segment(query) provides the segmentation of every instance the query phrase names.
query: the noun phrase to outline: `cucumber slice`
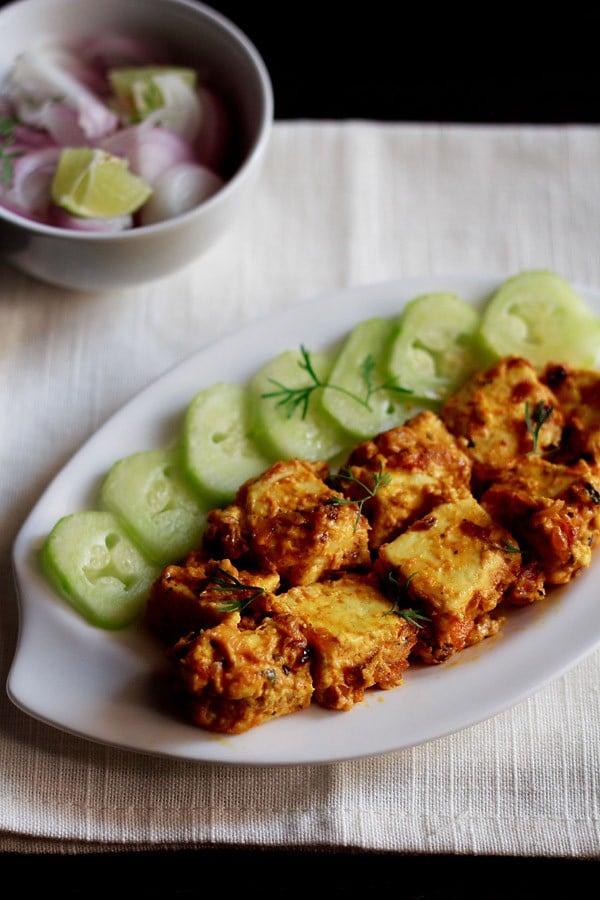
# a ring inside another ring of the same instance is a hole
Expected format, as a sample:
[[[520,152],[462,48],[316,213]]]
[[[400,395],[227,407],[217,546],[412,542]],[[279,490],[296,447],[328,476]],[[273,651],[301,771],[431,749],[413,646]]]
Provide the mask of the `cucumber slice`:
[[[189,405],[184,422],[182,447],[185,471],[200,493],[208,498],[216,506],[230,501],[241,484],[264,471],[274,460],[261,452],[250,431],[251,423],[248,387],[233,383],[219,382],[197,393]]]
[[[108,511],[82,511],[63,517],[57,522],[43,544],[42,551],[42,562],[49,579],[61,595],[91,624],[106,629],[120,629],[131,623],[141,612],[150,588],[160,569],[145,558],[126,532],[116,516]]]
[[[447,292],[434,292],[420,295],[410,301],[397,321],[397,330],[391,346],[388,362],[388,377],[394,377],[399,385],[412,391],[415,397],[426,398],[439,402],[444,400],[458,388],[478,367],[481,361],[476,336],[480,323],[480,314],[474,307],[453,293]]]
[[[322,401],[323,409],[356,439],[365,439],[397,425],[416,412],[415,403],[410,394],[401,390],[399,384],[397,390],[385,388],[386,384],[395,384],[387,372],[387,358],[392,332],[389,318],[374,317],[360,322],[355,326],[346,339],[335,361],[329,376],[329,387],[324,390]]]
[[[324,388],[320,386],[326,382],[332,367],[333,354],[322,352],[313,352],[305,356],[303,350],[289,350],[283,352],[264,365],[251,380],[250,387],[253,409],[253,433],[266,453],[276,459],[286,459],[299,458],[311,461],[332,459],[348,446],[349,437],[325,411],[322,405]],[[314,374],[314,379],[306,367],[307,361]],[[284,403],[287,397],[291,403]]]
[[[133,539],[153,562],[163,565],[176,561],[199,544],[206,522],[208,506],[196,493],[183,475],[178,450],[174,448],[160,448],[137,452],[114,463],[102,484],[101,497],[104,506],[120,517]]]
[[[545,270],[533,270],[520,273],[503,282],[488,301],[483,311],[480,334],[485,349],[497,358],[510,354],[524,357],[537,367],[542,367],[549,362],[567,362],[580,367],[594,367],[600,355],[600,320],[593,315],[582,298],[571,285],[553,272]]]

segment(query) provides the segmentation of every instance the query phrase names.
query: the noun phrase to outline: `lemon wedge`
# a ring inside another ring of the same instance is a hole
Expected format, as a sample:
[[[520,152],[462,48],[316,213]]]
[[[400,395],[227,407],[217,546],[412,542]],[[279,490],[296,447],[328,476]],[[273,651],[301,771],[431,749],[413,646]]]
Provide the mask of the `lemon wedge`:
[[[73,215],[85,218],[109,218],[135,213],[148,199],[153,191],[145,181],[129,171],[128,162],[101,149],[85,148],[65,148],[61,153],[51,185],[51,195],[53,202]]]
[[[164,76],[179,79],[191,92],[195,89],[197,82],[197,73],[192,68],[168,66],[146,66],[142,67],[122,68],[111,70],[108,75],[111,88],[118,101],[120,107],[135,121],[140,121],[165,105],[165,97],[161,81]]]

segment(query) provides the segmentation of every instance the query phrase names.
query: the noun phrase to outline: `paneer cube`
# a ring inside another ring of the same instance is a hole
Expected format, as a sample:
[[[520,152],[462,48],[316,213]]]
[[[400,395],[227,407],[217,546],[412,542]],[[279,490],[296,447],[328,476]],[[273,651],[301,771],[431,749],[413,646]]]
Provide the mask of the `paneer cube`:
[[[576,369],[562,364],[552,364],[547,366],[542,375],[542,379],[554,393],[560,404],[565,417],[565,426],[562,445],[562,455],[568,461],[583,458],[595,468],[600,467],[600,371]]]
[[[275,463],[264,473],[243,485],[231,506],[209,513],[206,545],[223,557],[229,549],[232,562],[239,558],[251,561],[255,567],[277,572],[284,587],[309,584],[338,571],[369,565],[368,522],[354,504],[349,504],[342,494],[328,486],[325,481],[328,471],[324,464],[294,459]]]
[[[460,390],[446,401],[440,412],[441,417],[451,432],[460,439],[461,444],[473,461],[473,473],[476,484],[475,492],[522,456],[534,450],[542,454],[558,448],[561,442],[564,419],[558,400],[547,384],[542,382],[535,368],[527,361],[518,357],[506,357],[485,371],[478,373],[466,382]]]
[[[370,523],[369,543],[372,550],[376,550],[382,543],[390,541],[413,521],[423,516],[439,503],[470,496],[471,461],[439,417],[433,411],[423,411],[403,424],[358,445],[349,457],[344,469],[352,475],[353,481],[341,477],[336,482],[346,496],[360,500],[365,498],[365,486],[374,494],[363,504],[363,510]],[[387,480],[375,488],[378,473],[384,474]]]
[[[275,605],[302,621],[311,654],[311,668],[314,686],[314,701],[329,709],[346,710],[364,698],[365,691],[373,687],[388,689],[401,685],[411,649],[416,641],[417,629],[404,618],[394,614],[392,605],[382,592],[374,575],[345,574],[340,577],[305,586],[298,586],[275,598]]]
[[[278,717],[293,713],[310,705],[313,693],[307,642],[299,621],[291,616],[279,615],[275,618],[265,618],[259,623],[241,619],[240,613],[232,612],[217,625],[181,640],[169,651],[174,667],[176,690],[182,702],[186,717],[199,726],[214,732],[238,734]]]
[[[151,630],[165,645],[169,646],[190,632],[216,625],[226,617],[227,601],[241,601],[259,591],[276,591],[280,585],[277,573],[239,570],[228,560],[202,559],[201,555],[195,552],[190,554],[181,565],[167,565],[153,585],[146,606],[146,620]],[[227,584],[232,582],[248,586],[248,592],[238,588],[227,593]]]
[[[405,605],[412,605],[423,611],[431,622],[420,630],[415,656],[428,663],[438,663],[498,629],[496,623],[488,614],[498,606],[505,592],[517,577],[521,563],[521,555],[515,539],[508,530],[496,524],[482,506],[473,497],[450,503],[441,504],[389,543],[381,546],[375,568],[382,580],[392,575],[405,596]]]
[[[600,540],[600,476],[583,460],[571,466],[551,462],[534,454],[520,459],[510,471],[492,483],[482,496],[481,503],[495,520],[509,527],[519,542],[528,563],[534,563],[543,575],[544,582],[550,585],[565,584],[580,570],[589,566],[593,548]]]

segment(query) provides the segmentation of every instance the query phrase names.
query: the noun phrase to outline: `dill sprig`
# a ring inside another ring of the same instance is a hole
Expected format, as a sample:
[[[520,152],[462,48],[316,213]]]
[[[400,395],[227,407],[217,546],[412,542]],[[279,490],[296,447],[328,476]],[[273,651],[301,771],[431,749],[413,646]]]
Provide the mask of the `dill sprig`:
[[[276,406],[283,408],[288,418],[292,417],[299,407],[301,411],[301,418],[305,418],[311,396],[314,391],[326,384],[320,380],[313,367],[309,352],[301,345],[301,358],[298,362],[298,366],[307,372],[311,380],[308,385],[298,388],[290,388],[275,379],[271,378],[268,380],[277,387],[276,391],[265,392],[261,395],[263,399],[279,398]]]
[[[387,611],[386,615],[393,614],[401,617],[414,626],[419,629],[424,628],[423,623],[427,622],[431,622],[431,618],[415,608],[403,608],[402,604],[408,599],[408,588],[410,583],[417,573],[415,572],[408,576],[404,583],[400,584],[396,574],[392,569],[388,573],[388,580],[394,588],[395,594],[391,609]]]
[[[249,592],[254,592],[249,596],[239,600],[230,599],[220,604],[220,608],[224,611],[235,611],[242,612],[258,597],[264,594],[264,589],[253,585],[248,585],[243,583],[232,574],[221,568],[216,568],[219,575],[211,578],[209,583],[216,591],[230,592],[234,591]]]
[[[142,99],[145,106],[146,113],[155,111],[161,108],[165,105],[162,93],[158,85],[151,80],[147,85],[142,93]]]
[[[510,554],[518,554],[521,552],[519,547],[511,543],[506,539],[502,539],[499,543],[489,542],[490,546],[494,548]]]
[[[374,474],[373,483],[373,487],[356,478],[349,467],[342,467],[334,478],[334,480],[344,480],[352,483],[360,487],[364,492],[364,497],[357,499],[353,499],[335,496],[326,501],[331,505],[352,505],[356,504],[358,509],[354,529],[357,529],[363,510],[364,505],[367,500],[374,498],[379,490],[391,482],[391,476],[388,472],[384,472],[382,464],[380,461],[378,471]]]
[[[0,184],[6,184],[12,181],[14,174],[14,160],[23,155],[23,151],[10,150],[15,141],[14,130],[19,123],[17,118],[5,116],[0,116]]]
[[[368,354],[359,366],[359,371],[363,382],[365,386],[365,395],[362,401],[366,408],[370,409],[369,402],[372,395],[381,390],[387,390],[405,394],[413,394],[410,389],[404,388],[397,384],[395,377],[379,385],[373,385],[373,375],[376,365],[375,359],[372,354]],[[349,393],[339,386],[329,384],[329,387],[335,390],[340,390]],[[351,394],[356,399],[360,401],[357,395]]]
[[[276,405],[284,410],[289,419],[299,410],[302,419],[306,417],[310,400],[314,392],[319,389],[330,389],[344,394],[371,412],[370,400],[373,394],[380,390],[390,390],[405,394],[411,394],[410,390],[401,387],[395,383],[393,379],[380,385],[374,385],[372,379],[375,366],[375,361],[372,355],[368,355],[359,366],[360,375],[365,387],[364,395],[362,396],[340,385],[321,379],[315,371],[309,351],[301,344],[298,366],[308,374],[311,381],[307,384],[296,388],[287,386],[272,377],[268,380],[278,389],[262,393],[261,398],[266,399],[277,399]]]
[[[588,493],[594,505],[600,504],[600,493],[590,482],[586,482],[584,486]]]
[[[535,406],[532,412],[527,400],[525,403],[525,421],[527,429],[532,438],[533,445],[531,453],[537,452],[539,437],[541,429],[545,423],[549,420],[554,408],[540,400]]]

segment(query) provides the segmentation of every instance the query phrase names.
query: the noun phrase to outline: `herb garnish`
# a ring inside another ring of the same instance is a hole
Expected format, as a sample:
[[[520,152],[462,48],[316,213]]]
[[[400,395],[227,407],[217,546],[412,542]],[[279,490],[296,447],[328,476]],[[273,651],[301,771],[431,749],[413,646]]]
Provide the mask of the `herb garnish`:
[[[314,370],[309,351],[302,344],[300,350],[301,358],[298,362],[298,366],[307,372],[312,382],[307,385],[297,388],[291,388],[272,378],[268,379],[278,390],[265,392],[260,396],[264,399],[278,398],[277,406],[284,409],[289,419],[300,409],[301,418],[305,418],[312,394],[319,388],[323,389],[327,388],[344,394],[354,400],[369,411],[372,411],[369,402],[373,394],[380,390],[390,390],[409,395],[412,392],[395,384],[393,379],[375,387],[372,382],[372,377],[375,366],[375,362],[372,355],[368,355],[360,365],[359,370],[365,386],[364,396],[359,395],[337,384],[321,380]]]
[[[408,588],[410,583],[417,573],[413,572],[405,581],[403,585],[400,585],[396,574],[392,569],[388,573],[388,581],[394,586],[396,594],[391,609],[387,611],[386,615],[393,614],[398,615],[417,628],[420,629],[424,627],[422,623],[427,622],[431,622],[431,618],[414,608],[402,608],[400,603],[408,598]]]
[[[380,462],[378,472],[374,473],[373,487],[371,488],[366,484],[353,476],[351,468],[347,467],[341,468],[335,477],[335,480],[346,480],[357,485],[364,490],[365,496],[357,500],[335,496],[329,499],[327,503],[331,505],[340,505],[356,504],[358,508],[357,516],[354,528],[356,532],[360,520],[365,502],[369,499],[374,498],[380,488],[388,485],[391,481],[391,475],[386,472],[384,474],[382,463]]]
[[[593,503],[596,505],[600,504],[600,493],[590,482],[586,482],[585,487]]]
[[[12,181],[14,173],[14,160],[23,155],[23,151],[16,151],[10,149],[15,140],[14,129],[19,123],[18,119],[12,117],[0,116],[0,184],[6,184]]]
[[[142,94],[142,99],[146,108],[146,113],[158,110],[165,105],[162,93],[158,85],[154,82],[150,80]]]
[[[528,401],[525,402],[525,420],[527,429],[533,440],[533,447],[531,453],[537,452],[537,448],[539,436],[542,426],[549,420],[554,408],[540,400],[535,406],[532,415]]]
[[[491,546],[495,549],[497,549],[510,554],[516,554],[520,553],[520,548],[517,546],[512,544],[506,539],[502,539],[499,544],[493,542],[489,542]]]
[[[236,591],[253,592],[250,596],[240,600],[235,600],[231,599],[223,602],[220,606],[223,611],[237,611],[241,612],[247,608],[256,598],[264,594],[264,589],[253,585],[246,585],[234,576],[221,568],[217,568],[220,577],[215,577],[211,578],[209,584],[213,586],[215,590],[226,592]]]

